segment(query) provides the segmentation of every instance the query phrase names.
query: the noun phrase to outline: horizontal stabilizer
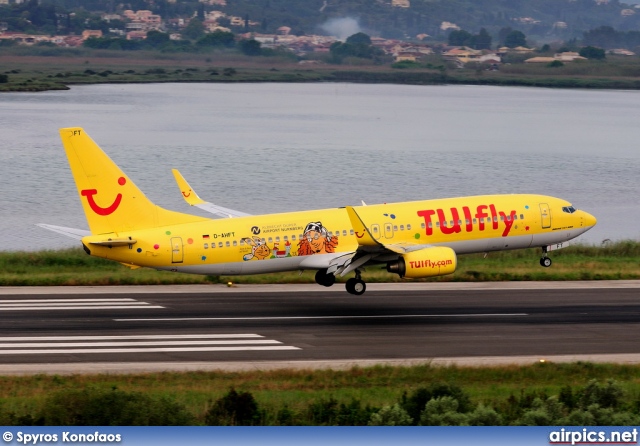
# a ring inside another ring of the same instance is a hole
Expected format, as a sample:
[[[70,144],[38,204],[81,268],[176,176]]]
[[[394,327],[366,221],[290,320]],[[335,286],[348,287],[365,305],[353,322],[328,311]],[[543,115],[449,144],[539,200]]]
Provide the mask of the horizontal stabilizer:
[[[58,226],[40,223],[36,225],[42,228],[58,233],[77,240],[81,240],[83,237],[91,235],[91,232],[87,230]]]
[[[252,215],[246,213],[231,209],[216,205],[212,203],[202,200],[176,168],[171,170],[185,201],[191,206],[197,207],[211,213],[217,217],[222,218],[243,217]]]
[[[107,239],[109,240],[97,241],[92,241],[88,243],[91,245],[96,245],[112,247],[117,246],[123,246],[132,245],[137,243],[137,240],[129,239]]]

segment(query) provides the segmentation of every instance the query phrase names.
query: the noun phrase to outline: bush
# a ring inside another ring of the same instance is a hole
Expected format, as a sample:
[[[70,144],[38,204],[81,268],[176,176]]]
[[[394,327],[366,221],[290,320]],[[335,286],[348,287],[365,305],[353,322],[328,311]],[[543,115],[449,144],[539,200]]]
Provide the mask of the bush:
[[[258,425],[260,421],[260,414],[257,403],[251,393],[247,392],[238,392],[232,388],[228,393],[216,401],[208,411],[205,416],[205,424],[212,426],[243,426]]]
[[[413,420],[403,408],[398,404],[391,406],[385,406],[376,413],[372,415],[368,425],[373,426],[409,426],[413,424]]]
[[[458,386],[446,384],[435,384],[427,388],[418,388],[411,396],[403,395],[401,403],[402,407],[415,422],[419,421],[422,413],[426,405],[430,400],[445,396],[451,396],[457,401],[460,412],[468,412],[471,408],[471,403],[469,397]]]
[[[67,389],[54,393],[47,399],[39,416],[38,424],[49,425],[94,426],[152,426],[163,425],[168,426],[189,425],[194,423],[193,416],[187,412],[186,408],[167,397],[154,398],[148,395],[136,392],[128,392],[112,389],[85,388],[80,390],[74,389]]]
[[[420,425],[427,426],[459,426],[468,424],[468,417],[466,414],[458,412],[459,406],[458,400],[450,396],[443,396],[431,400],[426,404],[425,408],[420,417]]]

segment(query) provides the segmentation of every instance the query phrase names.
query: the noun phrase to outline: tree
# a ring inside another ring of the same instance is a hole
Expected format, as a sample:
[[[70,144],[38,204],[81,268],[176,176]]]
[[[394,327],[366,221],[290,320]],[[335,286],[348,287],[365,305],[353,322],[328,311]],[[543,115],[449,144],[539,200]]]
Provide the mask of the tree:
[[[605,52],[603,49],[591,46],[580,48],[579,55],[588,59],[600,60],[604,60],[606,57]]]
[[[182,34],[192,40],[196,40],[202,37],[205,33],[205,29],[203,24],[203,22],[195,18],[190,20],[189,24],[186,26]]]
[[[200,47],[224,47],[231,48],[235,46],[235,38],[233,33],[217,30],[212,33],[207,34],[196,42],[196,45]]]
[[[242,53],[249,56],[256,56],[261,55],[262,52],[261,47],[261,43],[252,38],[248,40],[242,40],[239,42],[239,46]]]
[[[472,39],[472,35],[468,32],[464,30],[453,30],[449,35],[448,41],[449,45],[454,46],[470,46]]]
[[[492,43],[492,38],[485,28],[481,28],[479,34],[473,36],[473,48],[478,50],[483,49],[491,49]]]
[[[153,48],[158,48],[169,43],[170,42],[170,38],[168,34],[155,30],[151,30],[147,32],[147,35],[145,40],[145,44]]]
[[[372,44],[370,37],[367,34],[360,32],[357,33],[350,36],[346,39],[346,43],[355,45],[359,44],[370,45]]]
[[[510,48],[514,48],[520,46],[527,46],[526,37],[521,31],[514,30],[505,36],[504,45]]]

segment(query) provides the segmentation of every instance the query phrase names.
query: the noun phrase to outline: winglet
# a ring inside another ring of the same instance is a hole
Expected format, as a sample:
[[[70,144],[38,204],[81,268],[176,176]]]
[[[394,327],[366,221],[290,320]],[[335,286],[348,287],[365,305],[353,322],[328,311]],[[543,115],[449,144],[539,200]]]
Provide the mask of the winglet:
[[[186,180],[177,169],[171,169],[177,184],[181,191],[182,195],[185,200],[189,205],[194,206],[205,203],[205,201],[200,198],[195,191],[194,191]]]
[[[381,246],[374,238],[362,220],[353,207],[347,205],[345,208],[349,217],[352,226],[356,236],[359,246],[374,246],[376,247]]]

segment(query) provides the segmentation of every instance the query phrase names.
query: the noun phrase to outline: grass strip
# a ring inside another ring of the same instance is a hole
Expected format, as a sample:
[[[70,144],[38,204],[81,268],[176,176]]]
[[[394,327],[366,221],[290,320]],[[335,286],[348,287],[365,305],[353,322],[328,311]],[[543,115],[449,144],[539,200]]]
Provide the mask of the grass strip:
[[[243,276],[202,276],[159,271],[144,268],[132,270],[118,263],[88,256],[81,248],[55,251],[25,252],[0,252],[0,286],[122,285],[177,284],[236,283],[241,284],[255,284],[314,283],[313,271]],[[539,249],[530,249],[489,253],[486,257],[482,254],[460,255],[457,270],[454,274],[420,281],[535,281],[640,279],[640,241],[620,241],[599,246],[574,245],[550,254],[554,262],[550,268],[540,268],[538,261],[541,253]],[[396,275],[385,272],[382,266],[366,267],[363,277],[367,282],[374,283],[403,281]]]

